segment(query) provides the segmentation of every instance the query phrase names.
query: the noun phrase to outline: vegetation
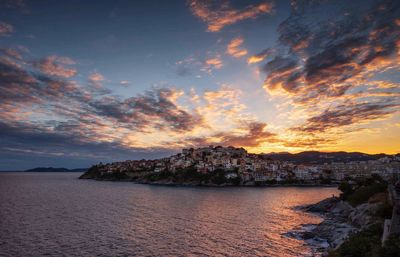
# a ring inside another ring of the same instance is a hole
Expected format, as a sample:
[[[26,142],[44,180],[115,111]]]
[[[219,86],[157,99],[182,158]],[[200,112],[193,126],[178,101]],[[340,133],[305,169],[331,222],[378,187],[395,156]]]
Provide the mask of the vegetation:
[[[224,176],[228,173],[222,169],[218,169],[211,173],[204,173],[198,172],[194,166],[190,166],[190,167],[178,170],[174,172],[168,171],[164,171],[157,173],[152,173],[147,175],[146,177],[149,181],[153,182],[161,180],[168,180],[174,183],[184,183],[197,182],[200,184],[208,184],[210,183],[219,185],[227,183],[234,185],[240,185],[240,177],[230,178],[229,179]],[[236,173],[237,175],[237,170],[228,172],[231,173]]]
[[[386,241],[384,245],[381,250],[381,256],[384,257],[400,257],[400,236],[398,235],[391,235]]]
[[[378,207],[374,214],[375,219],[375,223],[365,228],[360,232],[350,235],[348,239],[338,248],[329,253],[329,257],[400,257],[400,235],[392,235],[386,240],[384,245],[382,246],[381,238],[383,231],[383,219],[391,218],[392,212],[392,206],[388,203],[387,184],[378,176],[374,176],[374,177],[362,180],[358,180],[353,182],[346,181],[340,184],[339,188],[342,192],[341,197],[344,200],[348,201],[351,205],[356,206],[366,202],[375,203],[379,203]]]
[[[169,171],[161,171],[163,172],[156,173],[152,173],[147,175],[146,177],[148,180],[153,182],[156,181],[160,180],[167,179],[173,176],[173,173]]]
[[[387,191],[387,183],[379,177],[375,176],[375,177],[362,180],[358,180],[353,183],[346,181],[342,182],[339,186],[338,189],[342,191],[341,198],[347,201],[354,207],[367,202],[369,198],[378,193]]]
[[[392,216],[392,212],[393,208],[389,203],[387,198],[377,207],[379,208],[375,211],[374,216],[378,218],[385,219],[390,219]],[[386,197],[388,197],[387,194]]]
[[[329,253],[329,257],[376,257],[380,256],[381,246],[382,224],[375,224],[364,230],[358,233],[352,235],[336,250]]]
[[[388,238],[383,246],[381,242],[382,228],[382,223],[378,223],[369,227],[358,233],[352,235],[337,249],[329,253],[329,257],[396,257],[400,257],[400,235],[393,235]]]

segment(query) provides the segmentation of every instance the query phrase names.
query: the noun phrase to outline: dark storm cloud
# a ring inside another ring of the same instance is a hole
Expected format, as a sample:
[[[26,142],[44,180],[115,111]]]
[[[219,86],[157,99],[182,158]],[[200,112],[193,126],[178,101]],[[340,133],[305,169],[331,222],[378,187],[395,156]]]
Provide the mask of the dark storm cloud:
[[[341,97],[352,85],[345,84],[349,79],[371,68],[369,65],[377,66],[380,60],[390,58],[397,54],[400,35],[400,29],[398,19],[400,15],[400,2],[393,0],[373,1],[375,0],[364,1],[294,1],[292,13],[289,18],[279,26],[280,42],[290,50],[286,52],[281,52],[280,56],[268,62],[264,67],[267,76],[265,85],[267,89],[272,90],[279,88],[284,90],[298,99],[305,101],[323,96],[328,97]]]

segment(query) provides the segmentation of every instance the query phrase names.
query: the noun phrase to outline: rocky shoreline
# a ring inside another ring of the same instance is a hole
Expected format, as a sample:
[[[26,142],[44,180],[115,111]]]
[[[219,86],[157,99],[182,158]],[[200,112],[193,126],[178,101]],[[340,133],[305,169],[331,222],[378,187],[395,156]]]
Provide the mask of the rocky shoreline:
[[[331,197],[314,204],[298,207],[297,210],[312,213],[321,216],[324,220],[318,224],[306,224],[299,228],[289,233],[290,236],[303,240],[323,256],[327,255],[329,250],[336,249],[341,246],[344,242],[351,234],[356,233],[376,223],[376,219],[373,216],[379,205],[379,203],[365,203],[355,207],[337,197]]]

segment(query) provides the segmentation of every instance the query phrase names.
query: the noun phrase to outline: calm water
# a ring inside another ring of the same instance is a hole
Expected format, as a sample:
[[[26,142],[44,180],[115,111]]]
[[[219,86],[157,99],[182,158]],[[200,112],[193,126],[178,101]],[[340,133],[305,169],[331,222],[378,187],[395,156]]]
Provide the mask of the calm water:
[[[300,241],[282,236],[282,234],[304,223],[316,223],[320,221],[317,217],[294,211],[291,207],[318,201],[338,192],[333,188],[194,188],[139,185],[127,182],[102,182],[76,179],[81,174],[73,173],[0,173],[0,256],[165,256],[313,256],[310,248]]]

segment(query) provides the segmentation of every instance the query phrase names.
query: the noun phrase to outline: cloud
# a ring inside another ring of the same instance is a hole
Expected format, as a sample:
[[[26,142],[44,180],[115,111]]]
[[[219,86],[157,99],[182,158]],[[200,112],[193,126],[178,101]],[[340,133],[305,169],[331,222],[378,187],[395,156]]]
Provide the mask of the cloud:
[[[396,21],[400,14],[400,5],[398,1],[388,1],[371,0],[363,2],[355,1],[322,1],[305,2],[295,1],[290,17],[279,26],[280,44],[288,48],[280,52],[276,57],[265,64],[263,70],[267,75],[265,82],[265,87],[269,92],[280,91],[284,94],[293,96],[300,102],[314,101],[326,98],[335,98],[340,97],[356,86],[364,79],[370,77],[372,73],[391,67],[397,62],[399,48],[400,31]]]
[[[97,72],[94,72],[90,74],[88,80],[89,80],[89,84],[97,88],[101,88],[102,87],[102,83],[100,82],[104,81],[104,79],[103,75]]]
[[[381,119],[383,119],[392,114],[399,111],[400,103],[398,102],[366,102],[364,103],[351,103],[340,105],[334,108],[325,110],[320,114],[310,118],[303,125],[292,128],[292,131],[311,133],[316,133],[325,132],[330,130],[361,123]]]
[[[197,0],[191,0],[188,2],[191,9],[192,13],[206,23],[208,27],[208,31],[213,32],[218,32],[226,26],[231,25],[244,20],[249,19],[253,19],[263,14],[272,12],[273,6],[271,2],[263,2],[259,4],[255,5],[250,5],[245,8],[241,10],[234,9],[230,6],[229,1]]]
[[[258,63],[259,62],[263,61],[268,57],[274,54],[275,50],[271,48],[267,48],[258,54],[252,56],[248,58],[248,64]]]
[[[25,51],[16,49],[0,49],[0,133],[2,137],[0,144],[2,167],[16,158],[23,159],[32,156],[48,160],[86,160],[85,163],[103,158],[116,160],[121,158],[130,159],[140,156],[158,156],[162,153],[171,153],[171,145],[161,145],[161,138],[169,138],[173,136],[183,137],[194,129],[200,129],[203,125],[203,117],[197,111],[184,108],[178,104],[178,99],[183,96],[183,91],[172,88],[154,88],[141,94],[126,98],[103,92],[99,89],[86,86],[82,86],[66,77],[49,75],[42,72],[37,64],[41,60],[26,61]],[[101,76],[92,76],[93,81],[101,81]]]
[[[13,26],[4,22],[1,22],[0,20],[0,36],[6,36],[12,33],[14,30]]]
[[[205,60],[203,65],[201,69],[201,70],[206,72],[210,74],[211,74],[213,70],[217,69],[221,69],[223,67],[223,63],[221,59],[220,55],[216,55],[216,56]]]
[[[95,82],[99,82],[104,80],[104,77],[102,76],[103,75],[97,72],[92,73],[89,77],[89,80]]]
[[[307,148],[318,148],[336,144],[348,133],[375,126],[386,126],[373,121],[386,120],[398,113],[399,92],[400,86],[392,74],[397,72],[400,58],[400,30],[397,20],[400,15],[400,2],[392,0],[372,0],[360,1],[329,0],[325,1],[292,1],[291,15],[278,26],[279,40],[277,47],[264,50],[248,59],[248,63],[261,63],[260,70],[265,73],[264,88],[275,102],[286,101],[285,107],[279,116],[288,118],[284,122],[287,129],[280,134],[282,147]]]
[[[288,140],[282,141],[282,145],[285,147],[293,148],[310,149],[314,149],[329,146],[334,145],[338,143],[338,139],[337,138],[333,138],[321,137],[313,135],[314,136],[309,136],[293,139],[295,140]]]
[[[127,86],[131,83],[127,80],[122,80],[118,83],[123,86]]]
[[[75,76],[77,72],[76,68],[67,67],[76,63],[73,60],[68,57],[65,57],[53,55],[34,62],[33,66],[38,69],[42,72],[47,75],[65,78],[69,78]]]
[[[197,126],[201,125],[202,121],[202,117],[196,114],[191,114],[179,108],[173,101],[179,92],[177,90],[166,88],[157,89],[146,91],[144,94],[122,100],[114,97],[104,97],[90,103],[97,115],[107,117],[118,122],[123,126],[126,126],[133,129],[141,129],[150,126],[154,126],[160,129],[167,129],[177,131],[185,131],[190,130]]]
[[[190,130],[197,126],[202,126],[202,117],[196,113],[189,113],[178,106],[175,102],[181,95],[181,91],[171,88],[160,88],[147,91],[143,94],[123,99],[105,92],[97,93],[100,89],[83,87],[65,77],[60,76],[54,77],[52,72],[42,74],[31,69],[37,67],[42,71],[44,66],[37,65],[38,61],[33,61],[33,67],[30,63],[15,59],[11,59],[7,56],[1,56],[0,61],[0,95],[2,111],[1,116],[11,120],[18,119],[22,112],[34,109],[38,109],[42,115],[56,115],[60,117],[74,120],[80,124],[94,122],[97,127],[99,119],[103,124],[111,122],[120,127],[127,128],[137,131],[148,127],[152,127],[164,130],[183,131]],[[93,73],[90,78],[94,82],[101,82],[104,78],[99,73]],[[65,64],[73,63],[68,59],[56,59]],[[3,52],[4,55],[10,51]],[[15,57],[21,57],[14,54]]]
[[[191,146],[195,147],[211,145],[231,146],[238,147],[257,147],[267,142],[277,142],[276,134],[266,131],[267,124],[260,122],[250,122],[241,127],[240,131],[220,132],[211,135],[206,137],[195,137],[186,139],[183,143],[184,146]]]
[[[223,66],[223,62],[219,53],[212,52],[208,52],[206,56],[191,55],[183,59],[176,62],[176,72],[178,76],[194,76],[198,78],[202,76],[198,74],[199,71],[207,73],[211,75],[214,70],[221,69]]]
[[[201,61],[197,60],[198,58],[193,56],[189,56],[185,58],[176,62],[176,71],[178,75],[183,77],[184,76],[192,75],[196,69],[198,70],[203,64]]]
[[[0,0],[0,7],[12,9],[17,9],[26,10],[27,4],[26,6],[26,1],[22,0]]]
[[[73,129],[62,129],[58,128],[63,124],[56,125],[56,129],[52,129],[30,122],[10,122],[6,123],[0,120],[0,134],[3,138],[0,142],[0,159],[1,161],[0,170],[13,170],[24,169],[47,166],[59,167],[84,168],[101,161],[102,162],[120,161],[128,159],[157,158],[167,156],[173,153],[172,149],[152,148],[143,149],[143,148],[128,147],[119,142],[107,142],[88,140],[82,133],[77,133],[79,128]]]
[[[247,55],[247,50],[242,47],[244,40],[242,37],[238,37],[233,39],[232,39],[230,43],[228,45],[226,51],[226,53],[232,56],[238,58]]]
[[[24,47],[20,46],[16,46],[18,47],[10,48],[0,48],[0,54],[6,58],[17,60],[22,60],[24,54],[29,52],[29,50]]]
[[[244,147],[255,147],[259,146],[263,143],[271,141],[275,141],[276,134],[266,131],[267,124],[259,122],[252,122],[247,125],[247,132],[243,135],[238,135],[231,133],[222,133],[215,136],[221,138],[220,144],[227,146]]]

